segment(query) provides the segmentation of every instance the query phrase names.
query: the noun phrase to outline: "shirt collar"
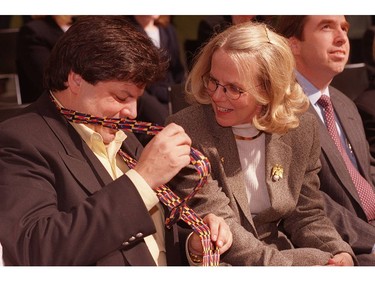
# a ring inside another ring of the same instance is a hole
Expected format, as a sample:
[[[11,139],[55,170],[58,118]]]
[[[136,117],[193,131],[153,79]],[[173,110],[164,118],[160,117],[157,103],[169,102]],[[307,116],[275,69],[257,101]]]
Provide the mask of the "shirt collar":
[[[295,69],[296,78],[298,82],[302,88],[304,92],[307,96],[312,104],[315,105],[323,93],[324,94],[329,96],[329,92],[328,87],[324,89],[321,91],[318,89],[311,83],[300,73],[296,70]]]

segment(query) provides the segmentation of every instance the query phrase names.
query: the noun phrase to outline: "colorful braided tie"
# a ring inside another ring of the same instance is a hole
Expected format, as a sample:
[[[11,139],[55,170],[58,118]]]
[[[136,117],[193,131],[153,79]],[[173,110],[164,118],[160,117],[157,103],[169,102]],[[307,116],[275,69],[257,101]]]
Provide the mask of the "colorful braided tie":
[[[191,199],[206,182],[211,169],[210,163],[207,158],[194,148],[191,148],[190,158],[192,163],[197,171],[200,177],[199,181],[193,191],[186,198],[182,199],[169,189],[168,185],[163,185],[155,189],[156,194],[161,202],[166,206],[170,212],[170,216],[165,220],[166,227],[171,228],[173,224],[181,219],[189,225],[199,236],[201,240],[203,249],[203,266],[218,266],[220,259],[219,249],[214,247],[210,237],[210,229],[196,213],[191,208],[187,206],[187,202]],[[155,135],[161,131],[163,127],[151,123],[121,118],[109,118],[95,117],[89,114],[82,113],[72,110],[63,108],[59,106],[51,94],[51,98],[62,115],[70,122],[88,124],[94,124],[113,129],[126,131],[136,133],[141,133],[151,135]],[[120,149],[119,153],[130,168],[134,168],[138,162]]]

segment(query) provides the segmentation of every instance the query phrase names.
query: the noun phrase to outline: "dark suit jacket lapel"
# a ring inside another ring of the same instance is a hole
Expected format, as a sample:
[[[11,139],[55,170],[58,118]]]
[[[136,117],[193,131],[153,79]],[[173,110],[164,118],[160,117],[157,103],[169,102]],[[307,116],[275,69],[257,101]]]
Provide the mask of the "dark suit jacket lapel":
[[[364,171],[362,163],[367,163],[366,159],[367,159],[369,153],[366,146],[364,146],[362,142],[358,141],[363,133],[361,132],[360,128],[353,117],[353,112],[349,110],[342,101],[340,96],[336,92],[335,88],[330,88],[331,96],[334,108],[337,113],[338,117],[340,120],[341,125],[345,132],[347,138],[352,147],[352,149],[356,157],[359,168],[362,172]]]
[[[104,186],[113,181],[111,177],[101,163],[75,130],[59,113],[52,102],[50,101],[49,96],[45,94],[38,100],[37,105],[45,121],[50,127],[60,141],[65,150],[66,153],[62,152],[58,152],[69,170],[73,175],[89,193],[93,193],[99,190]],[[94,173],[94,177],[86,176]]]
[[[163,30],[165,29],[161,27],[157,28],[159,29],[160,41],[160,48],[165,49],[167,49],[169,47],[168,40],[169,40],[165,30]]]
[[[327,128],[320,118],[310,103],[309,111],[316,116],[319,124],[319,130],[320,140],[322,151],[326,156],[330,163],[332,163],[332,166],[337,177],[341,182],[342,184],[358,202],[359,198],[354,185],[348,172],[344,161],[331,137],[328,132]],[[337,104],[335,110],[338,107]]]

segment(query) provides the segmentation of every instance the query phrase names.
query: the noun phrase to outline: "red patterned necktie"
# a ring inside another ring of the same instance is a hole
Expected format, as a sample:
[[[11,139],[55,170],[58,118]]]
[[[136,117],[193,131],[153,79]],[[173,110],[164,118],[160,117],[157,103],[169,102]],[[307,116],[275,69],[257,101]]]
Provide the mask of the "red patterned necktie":
[[[349,158],[348,154],[343,146],[337,131],[336,125],[334,117],[334,112],[332,104],[330,98],[326,95],[322,95],[318,101],[318,104],[322,106],[324,111],[326,124],[329,133],[341,154],[348,170],[352,180],[357,190],[364,211],[369,222],[370,221],[375,219],[375,195],[373,190],[370,184],[362,177]]]
[[[193,191],[184,199],[179,198],[167,185],[163,185],[155,189],[156,194],[161,202],[166,206],[170,212],[170,216],[166,220],[165,225],[169,228],[180,219],[187,223],[200,237],[203,249],[203,257],[202,266],[218,266],[220,261],[219,249],[213,245],[211,240],[210,229],[198,215],[191,208],[187,206],[187,203],[206,182],[211,169],[208,159],[197,150],[191,147],[190,159],[192,163],[200,176],[200,179]],[[52,100],[60,112],[68,121],[76,123],[91,124],[98,125],[114,129],[137,133],[141,133],[151,135],[155,135],[163,129],[163,127],[147,122],[133,120],[121,118],[108,118],[96,117],[91,115],[60,107],[52,95],[51,96]],[[137,161],[121,150],[119,152],[129,168],[134,168]]]

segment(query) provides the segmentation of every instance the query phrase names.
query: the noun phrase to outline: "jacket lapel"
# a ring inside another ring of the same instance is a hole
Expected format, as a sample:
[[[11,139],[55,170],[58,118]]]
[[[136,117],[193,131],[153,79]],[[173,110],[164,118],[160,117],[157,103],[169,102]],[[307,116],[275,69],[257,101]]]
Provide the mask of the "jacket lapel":
[[[329,162],[334,164],[332,166],[337,177],[342,184],[359,203],[359,198],[354,185],[348,172],[345,163],[329,133],[324,123],[323,123],[313,107],[310,104],[309,111],[315,115],[318,121],[320,140],[322,152],[325,154]],[[338,105],[336,103],[336,108],[338,108]]]
[[[270,200],[271,207],[258,214],[254,219],[254,223],[258,226],[267,222],[273,222],[276,217],[280,217],[280,213],[285,213],[290,207],[294,205],[293,199],[288,191],[289,187],[288,183],[290,182],[289,176],[294,174],[290,172],[290,167],[292,156],[292,148],[285,142],[285,138],[289,139],[289,135],[283,136],[276,134],[266,134],[265,143],[265,166],[266,164],[265,173],[265,177],[266,185]],[[281,179],[277,180],[273,179],[273,170],[276,166],[280,166],[283,170]]]
[[[292,149],[284,140],[282,136],[275,134],[274,135],[266,134],[265,144],[266,148],[266,167],[265,176],[267,189],[270,197],[271,207],[258,214],[253,220],[250,210],[247,198],[244,176],[238,154],[235,141],[231,129],[223,128],[219,127],[214,130],[216,133],[215,137],[217,144],[218,153],[223,160],[222,162],[226,175],[227,184],[231,189],[233,195],[236,200],[238,205],[256,234],[255,225],[260,220],[273,221],[275,216],[278,216],[278,213],[285,211],[286,206],[293,206],[292,199],[288,193],[288,177],[292,154]],[[283,169],[283,179],[276,181],[272,181],[272,170],[278,163]]]
[[[214,131],[215,145],[218,151],[218,154],[221,160],[226,176],[226,184],[230,189],[239,207],[253,229],[254,233],[256,232],[250,211],[245,188],[244,183],[244,175],[241,168],[241,164],[238,156],[237,149],[234,137],[231,128],[224,128],[220,126],[215,122],[214,127],[215,125]]]
[[[66,166],[73,176],[81,185],[88,192],[92,194],[99,190],[104,186],[113,181],[112,179],[101,163],[74,129],[65,118],[61,116],[52,102],[51,102],[48,94],[44,94],[37,102],[37,106],[45,121],[56,136],[64,148],[64,151],[57,151],[64,162]]]
[[[292,148],[284,141],[290,138],[290,135],[283,136],[276,134],[267,134],[266,137],[265,149],[266,153],[266,173],[265,175],[267,188],[272,208],[264,211],[265,215],[273,215],[275,213],[285,212],[287,206],[293,206],[292,198],[290,197],[288,192],[290,179],[289,178],[293,173],[290,169],[292,154]],[[278,180],[273,178],[273,170],[276,166],[280,166],[283,169],[282,178]]]
[[[358,126],[357,121],[353,116],[354,112],[350,111],[342,100],[341,96],[337,94],[335,88],[330,88],[331,95],[332,101],[335,111],[336,111],[342,127],[345,132],[347,138],[352,147],[352,151],[356,157],[358,166],[361,171],[364,171],[363,167],[363,163],[367,163],[366,160],[369,154],[368,147],[363,145],[359,140],[363,140],[360,136],[363,136],[364,141],[365,137],[364,132],[361,130],[361,126]]]

